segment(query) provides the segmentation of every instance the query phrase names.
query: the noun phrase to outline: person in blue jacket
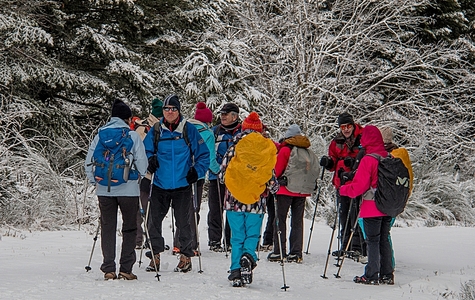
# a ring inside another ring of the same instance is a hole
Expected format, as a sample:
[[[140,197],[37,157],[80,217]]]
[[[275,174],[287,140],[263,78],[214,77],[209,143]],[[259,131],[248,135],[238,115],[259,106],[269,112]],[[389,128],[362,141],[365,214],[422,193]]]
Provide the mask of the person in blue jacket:
[[[216,154],[214,150],[215,144],[215,139],[213,131],[209,127],[213,119],[213,112],[208,108],[204,102],[197,102],[194,118],[187,121],[194,125],[204,140],[210,152],[210,160],[209,171],[216,174],[220,171],[220,166],[216,160]],[[192,244],[195,254],[198,253],[198,245],[199,241],[197,240],[196,231],[197,229],[195,225],[194,214],[196,209],[197,220],[197,224],[199,224],[200,218],[200,214],[201,200],[203,192],[203,188],[205,180],[205,176],[203,176],[198,179],[196,187],[196,205],[195,203],[191,206],[189,220],[191,228]],[[179,232],[178,228],[175,232],[173,254],[179,253]]]
[[[129,280],[137,279],[137,276],[132,273],[132,268],[136,260],[135,243],[137,227],[136,218],[139,206],[139,179],[145,175],[147,168],[147,159],[143,143],[137,132],[129,130],[129,124],[132,118],[132,113],[129,107],[121,100],[115,100],[112,107],[111,120],[104,126],[99,128],[99,132],[94,138],[89,147],[85,162],[85,169],[86,175],[90,183],[96,185],[96,193],[98,197],[100,211],[101,237],[101,245],[103,257],[103,262],[100,268],[104,273],[104,279],[110,279],[122,278]],[[101,142],[99,136],[100,131],[110,131],[113,130],[118,130],[128,134],[133,143],[130,153],[131,165],[135,168],[139,175],[137,180],[130,179],[126,182],[115,186],[111,186],[100,184],[94,174],[93,156],[96,149]],[[115,260],[116,254],[116,238],[117,216],[118,207],[122,215],[122,249],[121,253],[119,274],[117,277]]]
[[[159,267],[160,261],[160,253],[164,251],[164,240],[162,234],[162,222],[167,213],[171,204],[174,211],[175,222],[181,233],[179,237],[180,247],[180,261],[174,271],[179,272],[187,272],[192,269],[191,258],[194,254],[192,246],[192,239],[189,218],[192,195],[191,185],[204,176],[209,167],[209,150],[196,128],[184,119],[180,112],[180,103],[177,95],[170,95],[164,100],[163,107],[164,117],[152,127],[143,141],[148,159],[148,171],[153,174],[153,184],[149,211],[150,217],[148,225],[152,250],[148,255],[152,260],[150,265]]]

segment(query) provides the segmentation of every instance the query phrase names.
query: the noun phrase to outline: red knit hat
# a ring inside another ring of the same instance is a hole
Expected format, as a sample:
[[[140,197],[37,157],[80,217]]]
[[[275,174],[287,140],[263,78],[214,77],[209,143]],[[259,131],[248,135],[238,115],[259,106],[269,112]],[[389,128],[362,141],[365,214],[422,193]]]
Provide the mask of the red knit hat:
[[[250,129],[262,133],[263,127],[263,125],[260,119],[258,114],[255,112],[251,112],[245,120],[243,121],[242,126],[242,130]]]
[[[212,122],[213,118],[213,115],[210,109],[205,106],[207,105],[203,102],[198,102],[196,106],[196,110],[194,119],[205,123],[209,123]]]

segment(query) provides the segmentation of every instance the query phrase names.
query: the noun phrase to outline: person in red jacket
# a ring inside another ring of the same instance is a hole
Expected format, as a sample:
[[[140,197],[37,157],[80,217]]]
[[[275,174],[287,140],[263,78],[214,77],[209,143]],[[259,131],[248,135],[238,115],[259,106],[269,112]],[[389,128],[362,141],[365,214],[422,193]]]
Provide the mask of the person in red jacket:
[[[351,201],[350,197],[340,195],[338,191],[341,185],[351,181],[344,177],[345,174],[350,174],[355,164],[356,158],[360,148],[360,140],[363,127],[355,123],[352,115],[346,112],[338,115],[338,124],[340,131],[331,142],[328,151],[328,156],[323,156],[320,161],[320,165],[324,167],[328,170],[334,172],[332,182],[337,191],[336,196],[339,219],[341,248],[331,254],[334,256],[342,256],[347,245],[352,228],[356,221],[357,216],[358,198]],[[361,231],[358,227],[348,248],[349,253],[352,253],[352,257],[363,262],[363,260],[359,255],[366,256],[363,241],[363,236]]]
[[[381,212],[376,206],[374,199],[374,191],[377,187],[378,175],[378,159],[371,156],[365,155],[362,159],[351,183],[340,186],[340,195],[354,198],[361,195],[363,200],[360,209],[360,218],[363,218],[363,228],[366,235],[366,239],[368,258],[368,262],[365,268],[364,275],[354,277],[354,283],[372,284],[376,285],[380,283],[390,284],[394,284],[394,269],[392,263],[392,254],[389,239],[392,218]],[[388,153],[385,149],[381,133],[377,127],[369,125],[364,128],[361,139],[361,144],[368,155],[374,153],[386,158]]]
[[[282,257],[286,257],[288,262],[294,262],[301,263],[303,259],[302,257],[303,245],[303,220],[305,208],[305,199],[311,194],[307,194],[289,191],[286,186],[281,185],[277,193],[276,192],[277,213],[276,217],[280,220],[278,229],[274,221],[273,253],[270,253],[267,258],[270,261],[280,261],[280,249],[282,249]],[[287,130],[284,135],[284,139],[280,145],[275,168],[275,173],[277,178],[283,175],[288,165],[291,153],[293,147],[310,148],[310,142],[308,138],[302,135],[299,125],[293,124]],[[291,231],[289,236],[290,244],[290,250],[288,256],[286,250],[287,239],[286,230],[286,223],[289,207],[291,211]],[[279,231],[281,232],[281,246],[278,245],[279,240],[277,235]]]

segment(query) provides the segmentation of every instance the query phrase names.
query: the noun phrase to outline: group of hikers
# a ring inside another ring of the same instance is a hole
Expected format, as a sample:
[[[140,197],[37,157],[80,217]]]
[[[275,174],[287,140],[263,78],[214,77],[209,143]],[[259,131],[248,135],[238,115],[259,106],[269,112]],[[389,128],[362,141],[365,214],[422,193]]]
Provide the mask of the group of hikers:
[[[160,267],[160,255],[167,249],[162,231],[162,222],[172,207],[172,227],[176,227],[173,239],[173,254],[179,255],[179,262],[174,272],[189,272],[192,268],[192,257],[201,255],[197,228],[200,218],[201,200],[206,177],[209,211],[207,217],[209,250],[217,252],[231,251],[231,261],[228,279],[236,287],[252,283],[253,272],[258,260],[256,250],[270,251],[267,261],[303,263],[304,214],[306,201],[316,190],[321,167],[334,173],[332,182],[336,190],[337,217],[339,221],[339,249],[333,252],[334,257],[351,256],[366,264],[364,275],[353,278],[356,283],[373,284],[394,284],[394,258],[389,232],[395,218],[380,211],[376,205],[374,196],[378,183],[378,167],[381,157],[387,157],[388,153],[401,158],[409,171],[412,189],[412,171],[407,151],[394,145],[392,128],[368,125],[364,127],[356,123],[351,115],[345,112],[338,116],[339,132],[329,145],[328,154],[318,159],[310,149],[310,141],[296,124],[290,124],[279,141],[272,141],[257,112],[251,112],[241,123],[239,107],[233,103],[225,103],[219,110],[219,123],[212,127],[213,113],[203,101],[196,104],[194,118],[186,118],[181,112],[181,104],[177,95],[169,95],[163,101],[154,98],[150,115],[144,120],[134,117],[129,106],[119,99],[113,103],[110,121],[99,129],[89,148],[85,162],[86,175],[90,183],[95,185],[100,211],[101,244],[103,257],[101,268],[105,279],[138,279],[132,271],[136,258],[136,250],[149,249],[145,254],[150,260],[146,271],[159,273]],[[117,214],[119,208],[122,216],[122,242],[118,274],[115,257]],[[261,229],[266,211],[268,216],[261,245]],[[291,213],[290,232],[287,236],[287,217]]]

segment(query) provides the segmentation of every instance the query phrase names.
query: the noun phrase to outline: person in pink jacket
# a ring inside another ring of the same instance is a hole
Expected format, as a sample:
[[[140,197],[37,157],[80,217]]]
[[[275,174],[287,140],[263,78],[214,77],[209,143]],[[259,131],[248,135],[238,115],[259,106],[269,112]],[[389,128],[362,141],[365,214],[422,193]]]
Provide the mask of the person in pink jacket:
[[[391,246],[389,240],[389,236],[392,218],[377,209],[374,199],[374,191],[377,187],[378,173],[378,160],[371,156],[365,155],[362,159],[352,182],[340,187],[340,194],[354,198],[361,195],[363,200],[360,209],[360,213],[359,217],[363,219],[363,230],[366,237],[365,241],[367,245],[368,262],[365,268],[364,275],[354,277],[354,283],[372,284],[376,285],[380,283],[389,284],[394,284],[394,270],[392,264],[392,257]],[[385,158],[388,154],[385,149],[381,133],[377,127],[368,124],[363,130],[361,141],[362,147],[366,150],[366,154],[375,153]]]

